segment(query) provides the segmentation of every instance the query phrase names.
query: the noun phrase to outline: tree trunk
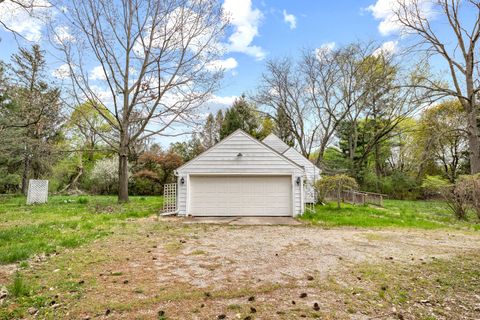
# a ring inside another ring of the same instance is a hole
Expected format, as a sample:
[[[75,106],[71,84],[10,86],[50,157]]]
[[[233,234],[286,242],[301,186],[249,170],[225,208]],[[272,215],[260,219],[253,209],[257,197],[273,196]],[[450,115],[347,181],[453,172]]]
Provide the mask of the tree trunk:
[[[477,125],[477,117],[476,119],[477,113],[474,107],[473,110],[468,113],[468,132],[469,150],[471,173],[472,174],[480,173],[480,150],[479,131]]]
[[[57,193],[61,193],[60,194],[66,191],[74,190],[78,190],[77,186],[78,182],[78,181],[83,174],[83,166],[81,163],[77,168],[77,173],[65,187]]]
[[[375,184],[376,192],[380,193],[382,191],[381,188],[381,181],[380,181],[382,177],[382,168],[380,156],[380,144],[377,142],[375,145],[374,151],[375,165],[375,169],[377,180],[376,178]]]
[[[30,158],[27,153],[24,156],[24,164],[22,176],[22,187],[21,185],[22,193],[25,195],[27,195],[28,189],[28,178],[30,163]]]
[[[128,202],[129,198],[128,191],[128,149],[124,142],[122,142],[119,153],[119,177],[118,198],[118,202]]]
[[[382,171],[380,157],[380,144],[377,140],[377,142],[375,142],[374,152],[375,170],[377,179],[376,182],[376,190],[378,193],[380,188],[379,183],[379,179],[380,179],[382,175]],[[376,107],[376,101],[377,100],[373,99],[373,118],[374,124],[373,122],[374,130],[374,137],[377,136],[378,132],[378,124],[377,117],[378,111]]]

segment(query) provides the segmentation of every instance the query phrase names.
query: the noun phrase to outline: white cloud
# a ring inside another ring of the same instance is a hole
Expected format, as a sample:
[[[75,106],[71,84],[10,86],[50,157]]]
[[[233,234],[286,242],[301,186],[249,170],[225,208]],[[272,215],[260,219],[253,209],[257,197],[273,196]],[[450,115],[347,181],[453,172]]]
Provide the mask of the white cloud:
[[[71,34],[69,31],[69,30],[68,26],[60,26],[55,28],[53,39],[57,44],[60,44],[68,42],[72,42],[76,39]]]
[[[336,46],[336,43],[334,42],[329,42],[323,44],[318,48],[315,49],[315,54],[320,58],[322,55],[327,54],[333,50]]]
[[[92,92],[93,92],[93,96],[98,99],[101,103],[108,107],[114,106],[113,105],[113,100],[114,98],[111,91],[106,88],[100,87],[102,86],[93,85],[89,87]]]
[[[373,52],[373,55],[377,56],[382,54],[384,55],[388,55],[392,54],[396,52],[398,48],[398,41],[388,41],[386,42],[385,42],[377,49]]]
[[[290,29],[295,29],[296,27],[296,22],[297,24],[296,17],[292,14],[288,14],[286,10],[284,8],[283,12],[284,22],[288,24],[289,24]]]
[[[252,42],[255,37],[259,35],[258,29],[263,16],[262,12],[258,9],[253,9],[251,0],[225,0],[223,4],[223,9],[226,15],[227,15],[234,30],[232,34],[229,38],[229,42],[227,46],[228,51],[233,52],[241,52],[254,57],[259,60],[265,58],[266,52],[259,46],[252,45]]]
[[[398,21],[396,17],[395,13],[399,8],[399,4],[398,0],[376,0],[376,2],[365,9],[368,11],[370,11],[374,18],[380,21],[378,28],[379,32],[384,36],[396,33],[401,32],[402,26]],[[427,18],[433,16],[433,2],[430,0],[404,0],[407,6],[412,6],[414,3],[418,3],[422,16]]]
[[[236,96],[221,96],[213,95],[208,101],[204,103],[202,107],[202,111],[207,114],[211,112],[211,113],[215,113],[219,110],[228,108],[232,106],[234,102],[238,97]]]
[[[97,66],[93,68],[90,73],[90,79],[93,80],[106,80],[106,76],[102,67],[103,66]]]
[[[229,70],[234,69],[238,66],[238,62],[233,58],[232,57],[222,60],[216,60],[212,61],[206,65],[207,70],[217,71],[221,70],[225,70],[225,71]]]
[[[34,9],[28,11],[18,4],[9,0],[0,3],[0,20],[11,30],[21,35],[30,41],[34,41],[38,42],[41,38],[42,34],[42,30],[47,21],[47,20],[51,13],[51,4],[45,0],[31,0],[26,3],[34,5]]]
[[[52,74],[55,78],[59,79],[63,79],[61,80],[68,78],[70,75],[70,69],[68,64],[61,64],[57,69],[53,70]]]

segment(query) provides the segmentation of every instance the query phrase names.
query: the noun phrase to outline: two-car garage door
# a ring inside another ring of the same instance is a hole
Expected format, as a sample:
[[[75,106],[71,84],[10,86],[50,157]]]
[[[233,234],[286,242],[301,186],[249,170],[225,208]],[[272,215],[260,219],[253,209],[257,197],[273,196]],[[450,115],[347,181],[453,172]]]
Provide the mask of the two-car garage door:
[[[214,175],[210,176],[190,176],[190,214],[196,216],[292,216],[292,180],[291,176],[245,176],[241,175],[233,176],[223,176]]]

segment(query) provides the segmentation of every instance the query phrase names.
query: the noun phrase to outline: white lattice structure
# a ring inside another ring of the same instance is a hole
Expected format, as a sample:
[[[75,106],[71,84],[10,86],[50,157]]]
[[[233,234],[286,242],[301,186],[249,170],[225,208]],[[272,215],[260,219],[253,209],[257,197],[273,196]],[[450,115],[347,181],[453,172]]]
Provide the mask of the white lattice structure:
[[[173,183],[169,184],[165,184],[164,187],[164,196],[162,214],[172,214],[176,212],[177,210],[177,185],[176,183]]]
[[[318,201],[318,197],[317,193],[313,187],[309,188],[306,188],[305,191],[305,199],[306,197],[305,204],[305,211],[310,211],[308,212],[314,213],[316,212],[315,207]]]
[[[29,184],[27,198],[27,204],[42,203],[46,203],[48,199],[48,180],[37,180],[31,179],[30,181],[29,179]]]

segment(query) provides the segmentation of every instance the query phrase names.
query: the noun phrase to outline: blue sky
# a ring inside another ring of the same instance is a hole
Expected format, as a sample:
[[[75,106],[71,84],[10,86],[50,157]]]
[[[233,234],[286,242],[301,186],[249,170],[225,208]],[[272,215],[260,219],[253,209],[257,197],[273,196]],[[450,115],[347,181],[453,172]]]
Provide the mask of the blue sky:
[[[392,50],[401,45],[396,26],[390,20],[392,4],[396,0],[341,0],[337,1],[315,0],[221,0],[226,11],[230,12],[232,25],[225,36],[226,50],[224,56],[216,63],[225,67],[226,71],[222,87],[216,94],[209,106],[212,111],[230,106],[236,96],[253,92],[259,81],[266,60],[288,56],[294,57],[300,54],[302,49],[315,49],[324,46],[340,46],[357,40],[374,41],[385,45]],[[0,19],[29,39],[39,42],[48,53],[49,71],[53,78],[54,71],[60,64],[55,58],[55,53],[45,40],[45,26],[40,21],[29,18],[24,12],[12,10],[4,6],[12,5],[7,2],[0,6]],[[0,60],[8,61],[12,53],[16,52],[19,46],[28,46],[30,43],[20,38],[15,39],[10,32],[0,28]],[[44,2],[48,0],[34,0]]]
[[[381,42],[396,41],[396,36],[382,35],[379,31],[379,20],[375,19],[367,8],[377,2],[372,0],[351,0],[335,1],[301,0],[294,1],[262,0],[252,2],[251,9],[261,11],[262,17],[258,25],[258,35],[252,40],[252,45],[259,46],[265,53],[265,57],[261,60],[241,52],[226,53],[225,58],[234,58],[238,64],[236,68],[227,71],[223,88],[219,95],[224,96],[234,96],[254,90],[264,67],[265,59],[272,59],[287,56],[295,57],[304,49],[314,49],[329,44],[333,44],[337,46],[358,40],[372,40]],[[285,20],[284,9],[287,15],[293,15],[295,20],[294,25]]]
[[[240,25],[256,28],[257,34],[251,39],[250,46],[255,46],[260,48],[265,54],[260,58],[244,52],[228,52],[224,55],[224,59],[234,59],[236,67],[226,71],[223,87],[217,94],[224,97],[236,96],[254,90],[264,66],[265,60],[280,57],[298,55],[302,49],[314,49],[326,44],[342,45],[357,40],[375,40],[381,42],[392,40],[393,36],[383,36],[378,29],[380,21],[374,18],[368,7],[376,4],[377,0],[345,0],[341,1],[301,0],[292,1],[282,0],[227,0],[232,10],[245,12],[244,16],[237,21],[236,15],[232,12],[232,20]],[[50,51],[48,43],[41,39],[45,29],[40,22],[31,21],[23,14],[9,15],[9,21],[12,26],[19,29],[25,36],[31,39],[39,39],[45,50]],[[0,29],[0,60],[8,61],[12,53],[16,51],[19,45],[28,46],[28,42],[19,38],[15,39],[8,31]],[[52,55],[49,59],[53,67],[59,67]],[[226,36],[229,37],[235,30],[235,25]],[[251,15],[257,15],[259,19],[251,19]]]

